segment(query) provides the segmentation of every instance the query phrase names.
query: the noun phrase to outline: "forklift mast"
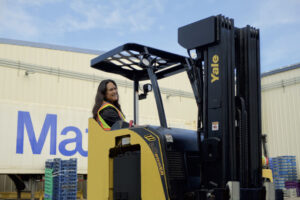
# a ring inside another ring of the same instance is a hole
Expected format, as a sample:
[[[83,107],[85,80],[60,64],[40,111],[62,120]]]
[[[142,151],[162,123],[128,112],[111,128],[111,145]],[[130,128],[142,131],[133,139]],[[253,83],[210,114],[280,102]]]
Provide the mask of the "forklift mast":
[[[217,194],[219,189],[221,194],[229,181],[239,182],[241,199],[262,199],[264,192],[262,184],[261,147],[261,99],[260,81],[259,30],[249,26],[242,28],[236,28],[232,19],[219,15],[210,17],[182,27],[178,31],[178,41],[180,45],[187,49],[189,54],[191,50],[196,50],[196,58],[190,60],[188,74],[198,106],[198,130],[199,138],[205,138],[199,142],[202,160],[201,171],[202,177],[201,188],[208,189],[214,189]]]

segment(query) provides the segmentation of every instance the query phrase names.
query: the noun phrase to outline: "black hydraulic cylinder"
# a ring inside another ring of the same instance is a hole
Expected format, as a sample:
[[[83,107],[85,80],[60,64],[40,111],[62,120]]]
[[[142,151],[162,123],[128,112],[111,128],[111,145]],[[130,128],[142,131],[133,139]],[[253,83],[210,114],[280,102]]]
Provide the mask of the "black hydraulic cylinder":
[[[246,143],[240,148],[248,154],[243,158],[249,159],[240,161],[246,163],[245,170],[243,170],[243,175],[250,181],[240,183],[246,187],[262,187],[262,169],[261,158],[262,154],[261,113],[261,97],[260,74],[259,30],[249,26],[246,27],[236,30],[237,37],[236,42],[237,54],[236,58],[237,74],[237,95],[245,101],[245,108],[247,111],[247,134],[245,139]]]
[[[204,61],[207,74],[206,83],[207,87],[206,108],[207,109],[205,126],[207,131],[207,139],[216,137],[220,139],[220,159],[213,163],[204,162],[204,165],[208,166],[206,172],[204,170],[203,173],[208,173],[208,184],[213,178],[218,185],[218,187],[226,187],[226,183],[230,180],[236,180],[235,149],[235,145],[234,138],[235,140],[234,115],[235,113],[234,100],[234,27],[233,20],[219,16],[217,18],[216,25],[220,39],[217,45],[212,46],[208,48],[205,47],[204,51],[207,51],[207,56]],[[197,48],[197,51],[203,51],[203,48]],[[216,170],[221,174],[217,175]]]
[[[202,79],[201,90],[197,90],[204,93],[199,95],[203,100],[199,106],[202,112],[198,118],[203,121],[198,121],[198,124],[202,124],[202,129],[204,133],[204,140],[201,145],[202,153],[202,175],[202,183],[204,188],[225,188],[228,181],[236,179],[235,131],[234,124],[235,113],[234,96],[234,25],[233,20],[220,16],[213,16],[186,26],[179,29],[179,43],[187,49],[196,48],[197,55],[201,55],[195,63],[203,63],[201,73]],[[190,80],[195,79],[195,73],[188,72]],[[200,84],[196,81],[191,81],[191,84]],[[196,69],[200,66],[194,66]],[[197,86],[192,87],[197,89]]]

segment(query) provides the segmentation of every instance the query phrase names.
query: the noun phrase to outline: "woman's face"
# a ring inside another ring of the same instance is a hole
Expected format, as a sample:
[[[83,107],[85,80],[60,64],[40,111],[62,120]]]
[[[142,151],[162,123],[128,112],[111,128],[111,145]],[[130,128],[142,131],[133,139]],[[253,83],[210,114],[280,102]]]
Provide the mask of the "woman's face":
[[[106,92],[105,97],[107,101],[112,102],[116,102],[118,99],[118,91],[116,86],[111,82],[109,82],[106,86]]]

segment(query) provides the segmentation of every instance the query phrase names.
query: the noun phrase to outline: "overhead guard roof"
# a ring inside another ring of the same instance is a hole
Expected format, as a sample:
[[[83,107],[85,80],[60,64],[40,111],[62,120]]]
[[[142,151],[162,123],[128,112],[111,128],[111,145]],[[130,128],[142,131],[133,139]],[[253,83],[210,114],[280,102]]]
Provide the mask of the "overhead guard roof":
[[[131,80],[136,80],[140,81],[149,79],[146,66],[140,65],[140,60],[142,56],[146,54],[150,56],[152,61],[154,59],[154,72],[159,80],[160,79],[186,70],[187,66],[187,57],[182,56],[164,51],[149,47],[137,44],[131,43],[127,43],[103,54],[91,60],[91,67],[107,72],[121,75]]]

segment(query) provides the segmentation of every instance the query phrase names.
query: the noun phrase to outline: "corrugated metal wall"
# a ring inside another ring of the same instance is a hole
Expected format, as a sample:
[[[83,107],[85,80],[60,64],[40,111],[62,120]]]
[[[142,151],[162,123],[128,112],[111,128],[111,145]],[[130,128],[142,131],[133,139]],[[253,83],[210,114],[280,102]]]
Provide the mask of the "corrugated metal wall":
[[[0,173],[0,192],[14,192],[15,190],[15,186],[13,182],[9,177],[10,176],[5,175],[1,175]]]
[[[7,68],[6,64],[1,64],[0,83],[0,100],[41,104],[72,108],[73,107],[80,108],[89,112],[93,104],[95,93],[98,85],[98,81],[88,80],[90,81],[63,77],[58,74],[52,75],[40,73],[35,73],[25,76],[25,70]],[[297,135],[300,129],[299,111],[300,95],[299,83],[291,84],[285,84],[286,81],[292,80],[300,77],[300,68],[267,76],[262,78],[262,107],[263,133],[268,134],[269,148],[271,156],[275,156],[281,154],[291,154],[300,155],[300,150],[296,148],[297,144]],[[90,68],[90,60],[98,55],[58,50],[6,44],[0,44],[0,60],[7,60],[21,64],[32,64],[36,66],[42,66],[50,68],[54,70],[67,70],[71,72],[85,73],[94,76],[98,76],[110,78],[122,81],[130,87],[120,87],[120,101],[127,119],[132,119],[132,93],[131,82],[120,76],[106,73]],[[193,97],[175,96],[165,93],[162,95],[169,124],[181,127],[196,128],[196,106]],[[141,123],[151,123],[158,124],[157,115],[155,107],[148,107],[154,103],[153,94],[149,94],[148,100],[140,102]],[[175,89],[190,92],[192,92],[185,73],[160,81],[161,87]],[[177,105],[184,103],[185,107]]]
[[[263,133],[267,134],[269,153],[271,157],[285,155],[296,155],[297,159],[298,175],[300,175],[300,144],[299,146],[300,138],[300,80],[300,68],[295,69],[269,75],[262,78],[262,129]]]
[[[0,100],[17,101],[57,106],[81,108],[90,111],[92,107],[95,95],[99,82],[98,80],[92,81],[93,76],[97,77],[110,78],[122,82],[123,86],[119,86],[120,100],[122,108],[128,119],[132,119],[133,111],[133,94],[131,86],[132,82],[118,75],[110,74],[90,68],[90,60],[98,55],[89,54],[57,50],[6,44],[0,44]],[[187,97],[169,94],[166,91],[162,96],[169,123],[178,127],[183,127],[192,129],[196,129],[196,104],[194,99]],[[180,74],[165,80],[161,80],[161,87],[164,88],[184,91],[191,96],[191,88],[189,83],[185,74]],[[153,94],[150,94],[148,99],[140,102],[140,122],[145,123],[154,122],[158,124],[156,111],[155,111]],[[89,75],[91,80],[84,80],[72,77],[67,78],[63,74],[63,70],[73,73]],[[42,73],[23,69],[22,65],[37,68],[48,68],[48,71],[56,71],[55,75],[49,73]],[[178,106],[182,101],[187,102],[188,112],[178,112],[181,108]],[[7,68],[8,65],[15,65],[14,68]],[[27,70],[28,75],[25,74]]]
[[[90,113],[93,105],[95,96],[99,82],[101,78],[108,78],[116,80],[119,85],[120,102],[128,120],[133,119],[133,99],[132,82],[120,76],[101,72],[90,67],[90,60],[98,55],[92,54],[42,48],[5,44],[0,44],[0,103],[16,105],[20,104],[27,105],[39,108],[43,107],[48,108],[70,110],[82,110],[83,112]],[[192,96],[189,83],[185,74],[174,76],[167,80],[160,80],[163,99],[169,126],[196,129],[196,103]],[[140,102],[140,124],[159,124],[154,98],[151,92],[147,99]],[[0,192],[9,192],[14,191],[14,185],[7,175],[0,175]],[[79,184],[79,189],[85,193],[86,186],[86,182],[84,181]],[[186,105],[185,109],[181,106],[182,102]],[[41,130],[41,127],[36,127],[36,131]],[[17,133],[0,133],[1,134],[15,134]],[[42,123],[46,119],[41,119]],[[183,80],[187,83],[182,84]],[[41,186],[36,188],[40,190]]]

